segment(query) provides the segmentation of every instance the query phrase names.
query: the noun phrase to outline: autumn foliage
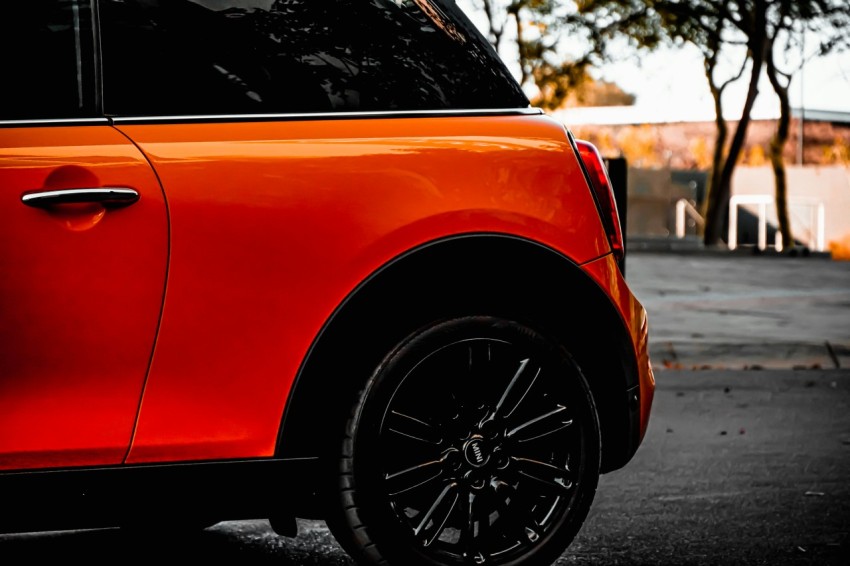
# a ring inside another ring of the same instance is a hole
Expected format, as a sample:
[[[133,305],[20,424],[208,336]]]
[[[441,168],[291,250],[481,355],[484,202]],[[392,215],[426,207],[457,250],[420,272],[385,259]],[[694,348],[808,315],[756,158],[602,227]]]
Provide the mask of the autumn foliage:
[[[710,169],[714,142],[714,124],[709,122],[573,126],[571,130],[581,139],[586,139],[597,145],[603,155],[625,157],[632,166],[648,168],[664,168],[706,170]],[[810,121],[804,123],[803,164],[808,165],[829,165],[850,166],[850,124]],[[749,166],[767,166],[769,139],[775,129],[775,120],[756,120],[751,123],[747,141],[739,157],[739,164]],[[792,125],[792,135],[785,150],[785,158],[788,163],[797,163],[799,123],[795,121]]]
[[[829,242],[829,249],[834,260],[841,260],[850,261],[850,234],[847,234],[842,238],[835,240]]]

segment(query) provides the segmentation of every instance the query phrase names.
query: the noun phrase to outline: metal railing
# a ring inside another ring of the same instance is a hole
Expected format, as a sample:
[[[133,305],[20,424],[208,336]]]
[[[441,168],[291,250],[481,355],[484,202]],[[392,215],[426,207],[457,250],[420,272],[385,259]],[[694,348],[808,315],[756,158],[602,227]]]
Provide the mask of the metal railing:
[[[769,205],[774,205],[776,199],[771,195],[735,195],[730,198],[729,208],[728,249],[736,249],[738,232],[738,207],[742,205],[757,205],[758,229],[757,243],[759,250],[767,249],[767,211]],[[804,206],[809,210],[810,234],[814,234],[814,238],[810,237],[809,246],[818,252],[825,251],[825,209],[823,201],[804,197],[788,197],[789,206]],[[777,231],[774,246],[779,251],[783,250],[783,245],[781,233]]]
[[[675,209],[675,228],[677,238],[682,239],[686,236],[686,227],[687,219],[689,216],[700,229],[704,228],[705,222],[703,218],[692,202],[685,198],[681,198],[676,202]]]

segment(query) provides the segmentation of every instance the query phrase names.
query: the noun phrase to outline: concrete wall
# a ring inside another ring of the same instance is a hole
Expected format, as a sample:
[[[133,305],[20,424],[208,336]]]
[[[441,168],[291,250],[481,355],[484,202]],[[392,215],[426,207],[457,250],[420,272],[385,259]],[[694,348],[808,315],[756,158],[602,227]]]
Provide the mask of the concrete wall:
[[[787,166],[788,180],[789,214],[795,239],[806,243],[815,250],[817,203],[824,203],[824,224],[825,248],[832,241],[837,241],[850,236],[850,168],[838,166]],[[758,195],[773,196],[775,191],[773,173],[771,167],[752,167],[740,166],[736,168],[732,184],[732,195]],[[769,223],[777,225],[775,205],[767,206],[767,218]],[[752,213],[757,213],[757,207],[752,205],[741,205]]]
[[[823,204],[823,249],[829,249],[830,243],[850,239],[850,168],[841,166],[791,166],[787,167],[788,178],[789,212],[795,239],[814,250],[818,250],[818,204]],[[675,236],[675,205],[680,198],[699,204],[704,198],[706,172],[664,169],[645,169],[631,167],[628,172],[627,236],[641,236],[658,237]],[[778,226],[774,199],[774,179],[772,169],[766,166],[759,167],[737,166],[732,183],[732,195],[757,195],[770,198],[771,202],[766,207],[766,219],[770,226]],[[756,224],[755,219],[759,212],[758,205],[743,204],[739,216],[739,241],[755,243]],[[688,222],[687,233],[693,235],[697,232],[693,222]],[[769,228],[768,246],[774,245],[772,234],[776,231]]]
[[[683,198],[693,202],[700,201],[705,190],[706,173],[698,171],[659,169],[628,168],[627,236],[642,236],[663,237],[675,235],[675,206],[677,201]]]

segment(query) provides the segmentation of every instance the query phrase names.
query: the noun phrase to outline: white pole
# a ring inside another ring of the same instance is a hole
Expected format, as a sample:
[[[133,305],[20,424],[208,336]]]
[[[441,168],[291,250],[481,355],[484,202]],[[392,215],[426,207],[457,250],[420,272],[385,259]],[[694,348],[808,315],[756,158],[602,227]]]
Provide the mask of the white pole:
[[[797,154],[797,161],[798,165],[803,165],[804,159],[805,112],[804,95],[804,75],[805,53],[805,36],[806,30],[804,25],[801,31],[801,63],[799,77],[800,75],[800,114],[798,120],[799,126]]]
[[[736,249],[737,245],[737,201],[733,197],[730,201],[729,218],[728,241],[728,246],[730,250]]]
[[[677,238],[681,239],[685,237],[685,207],[686,201],[683,199],[679,199],[676,204],[676,234]]]

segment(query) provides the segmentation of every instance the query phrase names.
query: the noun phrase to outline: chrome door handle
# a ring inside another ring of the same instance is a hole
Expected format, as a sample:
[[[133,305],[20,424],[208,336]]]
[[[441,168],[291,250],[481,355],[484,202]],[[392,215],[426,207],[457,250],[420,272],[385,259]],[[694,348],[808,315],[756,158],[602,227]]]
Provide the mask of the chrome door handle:
[[[53,190],[27,193],[21,196],[21,201],[26,205],[38,208],[48,208],[55,205],[85,203],[97,203],[107,206],[126,206],[137,202],[141,196],[136,190],[128,188],[112,187],[102,187],[100,188],[84,188]]]

